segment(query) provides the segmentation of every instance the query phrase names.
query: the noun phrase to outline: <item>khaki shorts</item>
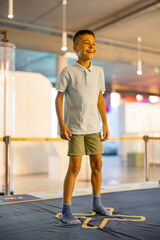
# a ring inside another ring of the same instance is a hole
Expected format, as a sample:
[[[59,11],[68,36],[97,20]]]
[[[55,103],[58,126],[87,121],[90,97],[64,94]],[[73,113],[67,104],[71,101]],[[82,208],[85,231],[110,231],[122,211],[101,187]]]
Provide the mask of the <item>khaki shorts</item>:
[[[100,133],[88,134],[82,135],[72,134],[71,141],[68,141],[68,156],[74,156],[91,155],[98,155],[104,153],[103,145],[101,139],[101,133],[99,132]]]

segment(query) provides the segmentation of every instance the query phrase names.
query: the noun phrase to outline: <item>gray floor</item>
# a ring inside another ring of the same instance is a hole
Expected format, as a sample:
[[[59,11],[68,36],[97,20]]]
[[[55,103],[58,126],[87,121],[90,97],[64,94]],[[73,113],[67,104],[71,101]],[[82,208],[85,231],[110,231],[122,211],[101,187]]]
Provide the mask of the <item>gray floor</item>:
[[[102,181],[102,189],[106,189],[106,187],[114,188],[121,184],[129,184],[133,183],[144,182],[144,169],[142,168],[129,167],[122,161],[120,157],[116,156],[103,156]],[[37,174],[35,175],[31,175],[15,176],[14,181],[14,193],[16,194],[49,193],[53,193],[55,194],[62,193],[63,187],[63,182],[53,180],[49,178],[47,174]],[[150,165],[150,181],[157,182],[160,180],[160,166],[154,165]],[[75,188],[75,192],[84,192],[84,189],[91,190],[91,185],[90,181],[76,181]]]

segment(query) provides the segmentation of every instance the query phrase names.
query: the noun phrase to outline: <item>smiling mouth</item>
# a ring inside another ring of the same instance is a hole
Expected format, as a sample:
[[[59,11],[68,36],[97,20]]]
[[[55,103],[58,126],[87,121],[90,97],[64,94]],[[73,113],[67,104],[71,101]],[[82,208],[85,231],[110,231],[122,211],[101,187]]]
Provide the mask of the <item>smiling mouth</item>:
[[[94,53],[96,52],[92,50],[88,50],[86,52],[90,53]]]

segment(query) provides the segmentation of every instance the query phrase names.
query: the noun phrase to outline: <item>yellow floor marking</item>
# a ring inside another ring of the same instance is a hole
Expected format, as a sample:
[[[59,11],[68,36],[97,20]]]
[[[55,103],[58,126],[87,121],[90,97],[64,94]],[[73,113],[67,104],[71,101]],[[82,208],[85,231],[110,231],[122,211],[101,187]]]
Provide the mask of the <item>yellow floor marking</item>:
[[[109,218],[105,218],[99,226],[99,228],[104,228],[108,221],[109,220],[111,220]]]
[[[83,228],[98,229],[98,226],[93,226],[93,227],[86,225],[88,224],[91,219],[92,221],[92,218],[90,217],[81,217],[79,218],[86,219],[84,223],[82,225]]]
[[[77,218],[81,219],[85,219],[84,223],[82,224],[82,228],[98,229],[99,228],[103,229],[106,225],[108,221],[116,221],[114,220],[121,221],[134,221],[141,222],[139,221],[144,221],[147,219],[143,216],[139,216],[127,215],[114,215],[111,217],[106,216],[106,218],[104,215],[104,218],[99,226],[88,226],[88,224],[92,219],[92,217],[96,215],[96,212],[93,212],[90,214],[74,213],[73,215]],[[59,219],[61,219],[61,213],[57,213],[56,217]],[[114,208],[104,208],[107,209],[113,213],[114,212]],[[76,216],[78,215],[79,217]]]

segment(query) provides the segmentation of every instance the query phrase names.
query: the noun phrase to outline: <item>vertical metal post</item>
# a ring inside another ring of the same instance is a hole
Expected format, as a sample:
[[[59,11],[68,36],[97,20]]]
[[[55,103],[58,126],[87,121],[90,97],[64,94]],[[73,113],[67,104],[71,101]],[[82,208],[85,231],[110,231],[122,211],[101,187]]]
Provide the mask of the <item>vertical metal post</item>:
[[[145,145],[144,160],[144,181],[149,181],[149,165],[148,150],[148,140],[149,140],[148,136],[145,136],[143,137]]]
[[[4,190],[4,195],[10,195],[10,136],[5,136],[3,139],[5,146],[4,145],[5,151],[5,156],[4,154],[5,160],[5,175]]]

